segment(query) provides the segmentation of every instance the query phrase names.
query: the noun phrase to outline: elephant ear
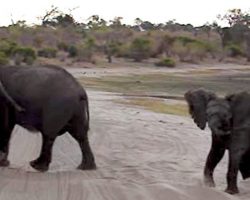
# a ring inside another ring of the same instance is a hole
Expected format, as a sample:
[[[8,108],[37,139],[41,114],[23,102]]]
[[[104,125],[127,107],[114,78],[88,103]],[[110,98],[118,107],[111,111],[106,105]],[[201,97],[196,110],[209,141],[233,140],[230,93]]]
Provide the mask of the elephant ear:
[[[237,94],[229,94],[225,96],[225,99],[230,102],[231,102],[235,99],[236,95]]]
[[[231,110],[232,113],[233,111],[237,105],[242,104],[244,103],[242,102],[246,101],[242,99],[246,99],[244,98],[249,97],[249,93],[245,91],[236,93],[232,94],[229,94],[225,96],[226,101],[229,103]]]
[[[236,97],[238,97],[246,94],[244,93],[246,92],[240,92],[242,93],[230,94],[226,95],[225,98],[229,103],[231,106],[232,108],[232,104],[236,102],[237,99],[240,99]]]
[[[189,110],[189,112],[194,121],[199,128],[203,130],[205,129],[207,120],[206,111],[207,106],[208,102],[216,98],[217,98],[215,94],[202,88],[201,88],[194,90],[190,90],[186,92],[184,96],[188,104]]]

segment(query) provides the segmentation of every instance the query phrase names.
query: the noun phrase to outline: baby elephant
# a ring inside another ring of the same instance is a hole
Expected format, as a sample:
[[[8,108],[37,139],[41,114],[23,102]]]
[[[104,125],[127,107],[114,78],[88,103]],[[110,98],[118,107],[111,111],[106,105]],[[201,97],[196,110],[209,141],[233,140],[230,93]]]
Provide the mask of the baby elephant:
[[[82,161],[78,169],[96,169],[95,160],[88,141],[89,117],[89,107],[87,94],[80,84],[76,81],[72,75],[62,68],[50,66],[29,66],[25,67],[13,66],[0,67],[0,151],[0,166],[5,166],[9,165],[8,157],[9,147],[9,142],[13,128],[17,124],[31,131],[39,131],[42,135],[42,148],[39,157],[29,164],[38,171],[47,171],[51,160],[52,147],[57,136],[64,134],[65,132],[69,132],[74,139],[78,142],[82,152]]]
[[[212,134],[212,145],[206,161],[204,172],[204,180],[206,185],[211,186],[215,186],[213,178],[213,173],[216,166],[222,158],[226,149],[229,151],[229,162],[227,176],[227,187],[226,192],[232,194],[238,193],[239,191],[237,185],[237,174],[239,169],[244,180],[250,176],[250,103],[250,95],[246,93],[241,93],[228,96],[224,98],[218,98],[215,94],[203,89],[198,89],[189,91],[185,94],[185,98],[189,106],[189,111],[194,121],[200,129],[204,130],[207,122]]]

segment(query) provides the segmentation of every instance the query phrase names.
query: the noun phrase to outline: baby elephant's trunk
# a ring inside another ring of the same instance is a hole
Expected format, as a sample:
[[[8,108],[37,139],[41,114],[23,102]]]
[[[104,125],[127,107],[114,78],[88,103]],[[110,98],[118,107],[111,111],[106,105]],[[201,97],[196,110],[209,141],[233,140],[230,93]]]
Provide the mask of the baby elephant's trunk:
[[[219,136],[228,135],[230,134],[230,122],[225,121],[224,119],[220,119],[220,117],[218,116],[214,116],[212,117],[208,120],[208,124],[213,133],[214,134]]]

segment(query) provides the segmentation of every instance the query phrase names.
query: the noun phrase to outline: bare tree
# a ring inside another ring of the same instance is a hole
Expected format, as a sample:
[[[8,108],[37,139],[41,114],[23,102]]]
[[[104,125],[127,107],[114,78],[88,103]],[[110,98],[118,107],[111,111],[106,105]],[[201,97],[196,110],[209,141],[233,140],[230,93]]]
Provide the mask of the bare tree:
[[[58,7],[56,7],[52,5],[50,9],[47,11],[46,12],[44,16],[38,17],[41,19],[42,23],[43,26],[49,25],[48,24],[52,19],[53,21],[53,18],[60,14],[61,14],[61,12]]]

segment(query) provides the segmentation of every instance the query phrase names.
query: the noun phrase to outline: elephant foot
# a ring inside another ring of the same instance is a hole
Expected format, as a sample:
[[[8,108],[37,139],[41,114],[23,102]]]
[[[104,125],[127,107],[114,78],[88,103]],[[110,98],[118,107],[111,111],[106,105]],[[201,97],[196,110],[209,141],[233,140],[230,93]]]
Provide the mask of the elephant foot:
[[[44,172],[48,170],[49,166],[48,164],[39,162],[39,160],[37,159],[35,160],[34,160],[30,162],[30,166],[37,170],[37,171]]]
[[[9,166],[10,162],[8,161],[10,160],[4,159],[0,161],[0,167],[5,167]]]
[[[232,189],[228,188],[224,191],[229,194],[233,194],[231,195],[236,194],[240,193],[239,192],[238,188],[237,187],[233,188],[230,188]]]
[[[84,170],[93,170],[97,169],[97,167],[95,163],[83,163],[85,164],[80,164],[77,168],[77,169]]]
[[[212,177],[204,177],[204,184],[208,187],[215,187],[215,183]]]
[[[9,166],[10,163],[9,162],[7,158],[7,154],[4,152],[0,151],[0,167],[4,167]]]

